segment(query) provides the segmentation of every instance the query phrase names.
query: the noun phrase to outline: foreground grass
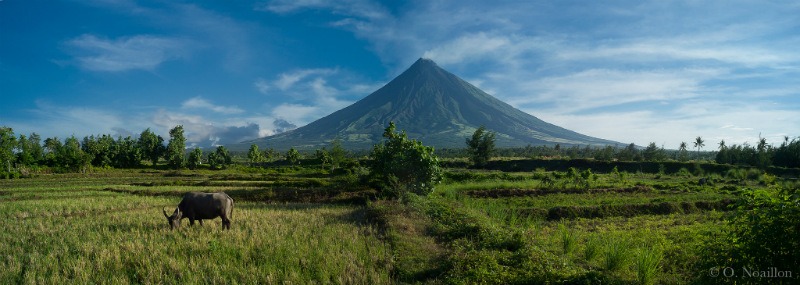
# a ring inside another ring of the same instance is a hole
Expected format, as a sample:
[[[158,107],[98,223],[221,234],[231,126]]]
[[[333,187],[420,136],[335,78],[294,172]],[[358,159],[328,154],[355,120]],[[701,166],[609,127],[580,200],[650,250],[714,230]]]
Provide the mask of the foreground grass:
[[[117,284],[140,283],[194,284],[218,283],[222,284],[291,283],[381,284],[390,283],[391,258],[388,248],[378,237],[376,230],[365,222],[364,207],[312,204],[276,204],[236,202],[231,231],[222,231],[219,220],[208,221],[202,226],[189,227],[187,220],[182,230],[170,231],[161,213],[161,207],[175,207],[179,197],[150,197],[94,190],[105,186],[79,179],[73,185],[67,179],[56,185],[46,178],[40,185],[24,179],[25,185],[16,186],[11,182],[5,182],[0,201],[0,214],[6,217],[0,237],[0,284],[109,283]]]

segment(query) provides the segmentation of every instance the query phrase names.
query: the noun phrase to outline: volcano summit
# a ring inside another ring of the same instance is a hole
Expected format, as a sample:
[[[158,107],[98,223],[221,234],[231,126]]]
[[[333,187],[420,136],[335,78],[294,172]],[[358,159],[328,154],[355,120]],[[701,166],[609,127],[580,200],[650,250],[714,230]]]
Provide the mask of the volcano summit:
[[[529,145],[614,145],[620,143],[588,136],[553,125],[506,104],[440,67],[431,60],[421,58],[400,75],[378,90],[349,106],[297,129],[243,143],[248,145],[254,143],[262,147],[270,147],[281,150],[293,147],[300,149],[317,149],[328,145],[331,140],[339,138],[346,149],[370,149],[372,145],[381,141],[383,131],[391,120],[396,123],[398,130],[405,130],[409,137],[438,148],[465,148],[465,138],[470,136],[481,125],[496,133],[496,146],[501,147],[516,147]]]

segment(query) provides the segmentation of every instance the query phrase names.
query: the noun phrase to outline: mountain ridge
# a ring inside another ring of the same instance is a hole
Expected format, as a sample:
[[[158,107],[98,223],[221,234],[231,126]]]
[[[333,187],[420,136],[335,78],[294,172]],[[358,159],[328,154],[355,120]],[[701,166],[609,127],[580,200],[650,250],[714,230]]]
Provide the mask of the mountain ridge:
[[[399,130],[405,130],[410,137],[437,148],[463,148],[465,139],[481,125],[497,133],[496,142],[497,147],[515,147],[529,145],[561,144],[566,145],[615,145],[620,143],[588,136],[553,125],[520,110],[490,95],[455,75],[441,68],[430,59],[420,58],[404,72],[368,96],[344,108],[297,129],[243,143],[248,145],[254,143],[262,147],[270,147],[280,150],[292,147],[299,149],[317,149],[327,145],[335,138],[339,138],[346,149],[368,149],[381,140],[383,131],[390,121],[394,121]]]

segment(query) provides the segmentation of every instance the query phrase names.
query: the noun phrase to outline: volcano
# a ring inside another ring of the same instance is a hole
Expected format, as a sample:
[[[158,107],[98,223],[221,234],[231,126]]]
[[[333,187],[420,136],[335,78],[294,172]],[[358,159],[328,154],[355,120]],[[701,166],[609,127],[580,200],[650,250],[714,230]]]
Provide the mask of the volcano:
[[[409,137],[438,148],[465,148],[465,141],[478,127],[483,126],[496,133],[496,147],[520,147],[528,145],[615,145],[619,143],[585,135],[556,126],[515,108],[497,99],[455,75],[441,68],[433,60],[421,58],[400,75],[378,90],[351,105],[297,129],[243,143],[247,145],[253,144],[283,150],[293,147],[297,149],[317,149],[328,145],[332,139],[339,138],[346,149],[368,149],[382,140],[382,133],[392,120],[399,130],[405,130]]]

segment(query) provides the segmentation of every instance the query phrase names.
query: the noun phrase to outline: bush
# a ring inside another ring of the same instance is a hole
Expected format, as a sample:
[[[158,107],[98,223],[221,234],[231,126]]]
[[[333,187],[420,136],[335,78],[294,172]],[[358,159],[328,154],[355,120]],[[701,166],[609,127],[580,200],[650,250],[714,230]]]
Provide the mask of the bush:
[[[369,164],[371,178],[383,196],[393,198],[400,197],[408,192],[420,195],[427,195],[433,191],[434,185],[440,182],[442,178],[442,171],[440,167],[438,158],[433,154],[434,148],[426,146],[416,140],[409,140],[404,131],[396,134],[394,122],[389,124],[383,135],[387,139],[384,143],[375,145],[370,156],[371,160]]]
[[[745,191],[733,215],[728,218],[728,226],[725,232],[720,236],[709,236],[697,266],[696,272],[708,272],[713,268],[733,268],[740,274],[746,268],[752,271],[765,271],[773,268],[779,271],[794,270],[800,267],[800,208],[800,190],[794,189],[777,192],[759,191]],[[725,278],[721,276],[711,276],[716,278],[710,278],[705,274],[701,274],[699,278],[701,283],[719,283],[758,284],[774,280],[766,280],[762,278],[742,278],[742,274],[737,277]],[[796,273],[790,278],[773,281],[789,284],[797,284],[799,277]]]

